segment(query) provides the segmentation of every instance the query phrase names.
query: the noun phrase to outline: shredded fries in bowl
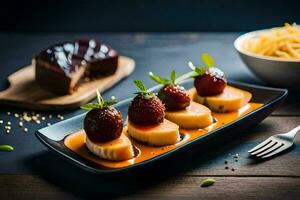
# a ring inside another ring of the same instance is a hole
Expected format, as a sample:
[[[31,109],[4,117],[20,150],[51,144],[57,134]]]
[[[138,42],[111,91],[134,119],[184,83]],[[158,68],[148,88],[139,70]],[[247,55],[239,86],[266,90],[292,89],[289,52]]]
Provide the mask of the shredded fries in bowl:
[[[242,48],[247,51],[256,54],[264,56],[277,57],[277,58],[293,60],[300,60],[300,27],[295,24],[291,25],[287,23],[282,27],[274,28],[264,31],[260,32],[254,37],[249,38],[245,39],[242,44]]]

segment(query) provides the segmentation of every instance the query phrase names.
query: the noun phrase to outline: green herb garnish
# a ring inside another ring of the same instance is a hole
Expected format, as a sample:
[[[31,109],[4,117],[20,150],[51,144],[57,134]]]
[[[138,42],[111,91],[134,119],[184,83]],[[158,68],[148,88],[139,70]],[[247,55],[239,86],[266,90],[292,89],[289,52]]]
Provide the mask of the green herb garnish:
[[[151,79],[160,84],[166,85],[171,83],[171,81],[167,79],[157,75],[152,72],[149,72],[149,75]]]
[[[146,98],[144,99],[149,99],[153,97],[154,95],[152,92],[148,91],[148,90],[145,85],[144,85],[142,81],[138,80],[135,80],[134,83],[139,89],[140,91],[134,94],[141,94]]]
[[[201,57],[202,63],[203,61],[204,66],[196,66],[190,61],[188,62],[188,66],[195,72],[195,76],[193,77],[198,76],[204,74],[207,70],[208,69],[213,68],[215,65],[214,60],[210,54],[206,53],[202,53]]]
[[[165,85],[177,85],[182,81],[186,79],[191,78],[194,74],[195,76],[195,72],[189,72],[178,77],[177,76],[175,70],[172,70],[170,75],[170,79],[165,78],[157,75],[152,72],[149,72],[149,75],[151,79],[160,84]]]
[[[180,83],[182,81],[187,79],[196,77],[204,74],[207,70],[208,69],[213,68],[215,65],[214,61],[211,55],[207,53],[202,53],[201,57],[202,63],[203,61],[204,66],[195,66],[192,62],[188,62],[188,66],[192,69],[192,71],[182,75],[178,77],[176,77],[176,73],[175,70],[172,70],[170,75],[170,79],[163,77],[157,75],[152,72],[149,72],[149,75],[151,79],[160,84],[165,85],[176,85]]]
[[[14,150],[14,147],[10,145],[0,145],[0,151],[5,151],[10,152]]]
[[[214,60],[210,54],[206,53],[202,53],[201,57],[203,62],[206,66],[206,67],[211,68],[215,66]]]
[[[171,81],[174,85],[175,84],[176,78],[176,74],[175,70],[172,70],[170,76]]]
[[[81,109],[87,110],[91,110],[97,108],[103,109],[101,108],[105,107],[108,107],[115,104],[116,103],[118,102],[114,99],[110,99],[112,100],[105,102],[103,98],[98,90],[96,90],[97,96],[97,98],[98,102],[96,103],[90,103],[80,106]]]
[[[200,185],[202,186],[200,187],[207,187],[213,185],[215,182],[215,180],[211,178],[206,178],[208,179],[203,180]]]

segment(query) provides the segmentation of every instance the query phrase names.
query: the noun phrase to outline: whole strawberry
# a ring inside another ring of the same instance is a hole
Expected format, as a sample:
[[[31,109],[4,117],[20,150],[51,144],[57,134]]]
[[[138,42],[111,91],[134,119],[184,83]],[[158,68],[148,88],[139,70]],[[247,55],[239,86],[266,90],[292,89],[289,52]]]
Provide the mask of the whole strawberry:
[[[209,54],[205,53],[202,54],[202,59],[207,68],[206,70],[204,67],[198,66],[199,67],[194,66],[190,61],[189,66],[194,70],[195,74],[194,77],[195,77],[194,81],[194,85],[199,96],[204,96],[202,97],[209,96],[217,95],[221,93],[222,93],[225,88],[227,84],[227,81],[223,72],[219,69],[215,67],[214,66],[214,62],[212,58]]]
[[[190,105],[190,98],[187,92],[181,87],[177,85],[166,85],[159,91],[158,96],[165,105],[167,111],[173,111],[185,109],[186,107]]]
[[[99,92],[97,90],[98,103],[91,103],[81,106],[82,109],[89,110],[84,119],[84,129],[87,136],[91,141],[96,142],[107,142],[119,138],[122,132],[123,128],[122,118],[121,113],[111,106],[116,102],[104,102]]]
[[[203,96],[210,96],[217,95],[223,92],[227,84],[227,82],[226,80],[223,72],[217,68],[210,68],[203,74],[196,77],[195,76],[194,85],[197,91],[198,95]]]
[[[187,78],[189,78],[189,76],[184,75],[177,78],[176,77],[176,73],[173,69],[170,76],[170,80],[167,79],[159,76],[151,72],[149,74],[150,78],[154,80],[156,82],[165,86],[160,89],[160,90],[158,94],[159,99],[164,103],[167,111],[171,111],[182,110],[186,108],[186,107],[190,105],[190,98],[188,94],[184,88],[179,86],[178,83],[183,80]]]
[[[132,101],[129,106],[128,113],[128,117],[130,121],[136,124],[141,125],[147,125],[162,123],[165,116],[165,107],[158,97],[156,96],[152,93],[147,91],[146,87],[144,85],[141,81],[138,80],[134,81],[134,82],[141,91],[137,93],[137,95]]]

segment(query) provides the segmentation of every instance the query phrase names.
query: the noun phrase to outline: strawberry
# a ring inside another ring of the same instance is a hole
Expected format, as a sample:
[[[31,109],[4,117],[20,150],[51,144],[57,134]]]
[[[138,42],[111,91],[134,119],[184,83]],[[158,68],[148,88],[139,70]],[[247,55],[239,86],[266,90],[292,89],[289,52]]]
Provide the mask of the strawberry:
[[[196,76],[194,81],[194,85],[197,91],[198,95],[203,96],[210,96],[217,95],[223,92],[227,84],[227,82],[222,71],[217,68],[212,68],[208,70],[203,74],[198,76]]]
[[[136,79],[135,83],[137,86],[141,91],[142,92],[138,92],[137,96],[133,99],[129,106],[128,113],[128,117],[130,121],[136,124],[143,125],[147,125],[162,123],[165,115],[165,107],[158,97],[156,96],[152,93],[147,91],[146,87],[144,85],[141,81],[137,80]]]
[[[105,102],[97,90],[98,103],[91,103],[81,106],[82,109],[89,110],[84,119],[84,129],[87,136],[91,141],[96,142],[107,142],[119,138],[122,132],[123,128],[122,118],[121,113],[111,106],[115,103],[115,101]]]
[[[159,91],[158,96],[165,105],[167,111],[173,111],[185,109],[186,107],[190,105],[190,98],[187,92],[181,87],[177,85],[166,85]]]
[[[164,85],[164,87],[159,91],[158,96],[165,105],[166,109],[166,110],[171,111],[181,110],[186,108],[186,107],[190,105],[190,98],[186,91],[181,87],[178,84],[182,81],[188,78],[190,78],[190,73],[185,74],[180,76],[181,77],[176,77],[176,71],[172,70],[170,75],[170,79],[164,78],[157,75],[149,71],[149,75],[151,79],[160,84]]]
[[[189,63],[189,67],[193,70],[194,74],[192,77],[195,77],[194,84],[195,87],[199,96],[210,96],[217,95],[223,92],[227,84],[224,73],[219,69],[215,67],[214,61],[212,57],[208,54],[207,53],[203,53],[201,57],[203,62],[206,67],[207,68],[205,68],[201,66],[194,66],[190,61]]]
[[[115,108],[111,107],[105,107],[101,108],[95,108],[89,111],[86,116],[84,120],[84,129],[89,139],[94,142],[106,142],[119,138],[122,132],[123,126],[121,113],[116,110]]]

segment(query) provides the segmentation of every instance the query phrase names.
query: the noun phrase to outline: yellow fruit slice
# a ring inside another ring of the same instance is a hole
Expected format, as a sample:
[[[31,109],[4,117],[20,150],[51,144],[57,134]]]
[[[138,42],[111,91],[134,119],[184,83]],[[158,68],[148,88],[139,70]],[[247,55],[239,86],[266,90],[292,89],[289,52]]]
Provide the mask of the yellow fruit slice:
[[[190,105],[186,109],[178,111],[168,112],[166,112],[166,118],[180,126],[181,128],[192,129],[203,128],[212,124],[213,122],[213,117],[212,117],[210,109],[205,106],[192,101]]]
[[[134,124],[128,120],[128,132],[130,136],[138,141],[154,146],[161,146],[174,144],[180,141],[179,127],[178,125],[171,122],[166,119],[161,123],[156,125],[152,125],[144,126]]]
[[[94,154],[100,157],[101,158],[113,161],[121,161],[130,159],[134,157],[134,152],[132,144],[128,137],[123,133],[127,130],[123,128],[123,132],[119,138],[116,139],[108,142],[102,143],[95,143],[91,141],[87,136],[86,139],[86,145],[89,150]]]
[[[213,96],[203,97],[199,96],[194,88],[191,92],[191,95],[193,100],[201,104],[203,104],[209,107],[212,111],[217,112],[228,112],[237,110],[242,107],[246,105],[251,99],[252,98],[252,94],[246,91],[230,86],[226,86],[224,90],[221,94]]]

